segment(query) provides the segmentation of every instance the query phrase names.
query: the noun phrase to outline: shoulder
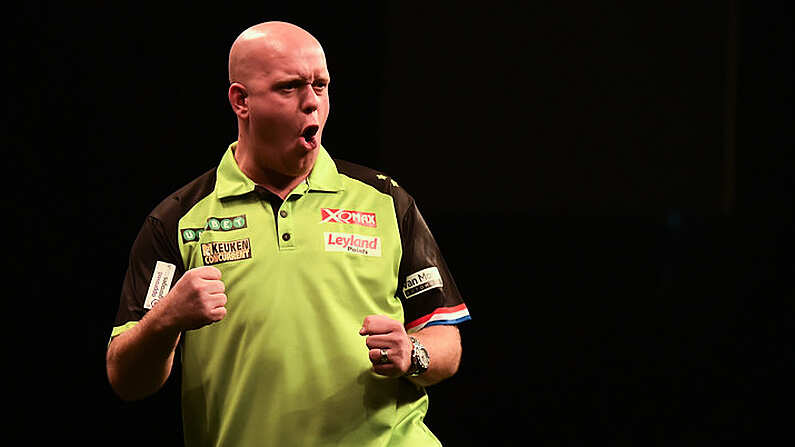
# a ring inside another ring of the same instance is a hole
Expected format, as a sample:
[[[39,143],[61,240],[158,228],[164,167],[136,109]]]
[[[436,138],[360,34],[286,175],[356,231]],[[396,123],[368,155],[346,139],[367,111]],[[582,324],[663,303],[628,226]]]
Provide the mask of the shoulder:
[[[149,217],[157,220],[167,226],[175,226],[179,220],[184,215],[200,201],[206,197],[214,191],[216,182],[216,174],[217,168],[213,168],[169,195],[152,210]]]
[[[415,203],[412,196],[407,192],[392,178],[386,173],[354,163],[347,161],[338,159],[334,159],[338,172],[342,175],[354,181],[365,184],[373,188],[379,192],[391,196],[394,201],[397,214],[400,216]]]

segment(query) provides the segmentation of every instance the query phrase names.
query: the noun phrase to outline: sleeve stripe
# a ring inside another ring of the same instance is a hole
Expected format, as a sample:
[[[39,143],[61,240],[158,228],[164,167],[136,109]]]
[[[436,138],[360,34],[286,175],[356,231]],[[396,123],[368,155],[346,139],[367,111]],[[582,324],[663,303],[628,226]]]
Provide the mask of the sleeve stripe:
[[[138,321],[128,321],[128,322],[120,326],[113,327],[112,333],[110,338],[112,339],[113,338],[125,332],[130,329],[138,323]]]
[[[128,321],[128,322],[120,326],[113,327],[112,333],[108,340],[108,347],[113,339],[113,338],[128,330],[134,326],[139,322],[137,321]]]
[[[446,324],[448,325],[457,324],[471,319],[466,304],[462,304],[452,307],[446,307],[438,308],[429,314],[406,324],[406,328],[407,332],[415,332],[427,326]]]

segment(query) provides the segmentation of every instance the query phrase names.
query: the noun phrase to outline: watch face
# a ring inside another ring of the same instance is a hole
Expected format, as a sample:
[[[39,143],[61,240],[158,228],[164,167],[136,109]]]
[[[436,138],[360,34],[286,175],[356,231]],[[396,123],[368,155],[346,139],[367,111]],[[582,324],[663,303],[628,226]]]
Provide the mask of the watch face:
[[[423,373],[428,369],[430,362],[429,354],[425,348],[419,341],[412,337],[410,338],[413,345],[412,360],[412,371],[409,375],[417,376]]]
[[[429,365],[429,357],[426,349],[424,347],[419,350],[418,355],[418,362],[420,366],[424,369],[427,369]]]

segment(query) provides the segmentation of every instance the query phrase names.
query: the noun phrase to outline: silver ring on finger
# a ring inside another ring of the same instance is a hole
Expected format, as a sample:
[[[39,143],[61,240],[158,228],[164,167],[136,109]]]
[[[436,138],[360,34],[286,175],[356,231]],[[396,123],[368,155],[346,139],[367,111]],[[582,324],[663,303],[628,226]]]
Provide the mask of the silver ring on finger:
[[[380,357],[378,361],[378,364],[384,364],[389,363],[390,359],[389,361],[388,350],[381,347],[380,352]]]

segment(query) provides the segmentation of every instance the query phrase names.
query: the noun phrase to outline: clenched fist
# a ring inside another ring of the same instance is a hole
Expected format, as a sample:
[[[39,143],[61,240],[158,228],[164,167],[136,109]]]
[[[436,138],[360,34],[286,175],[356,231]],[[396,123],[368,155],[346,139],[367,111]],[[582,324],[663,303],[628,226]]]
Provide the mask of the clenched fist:
[[[167,325],[181,331],[196,329],[221,320],[226,316],[226,299],[224,284],[221,280],[221,271],[213,266],[206,266],[192,269],[186,272],[179,280],[165,298],[158,303],[159,310]]]
[[[402,323],[386,316],[380,315],[372,315],[366,317],[359,332],[360,335],[367,335],[366,345],[369,349],[369,358],[373,365],[374,371],[378,374],[389,377],[399,377],[405,375],[411,367],[411,355],[413,346]],[[382,356],[382,350],[386,357]]]

